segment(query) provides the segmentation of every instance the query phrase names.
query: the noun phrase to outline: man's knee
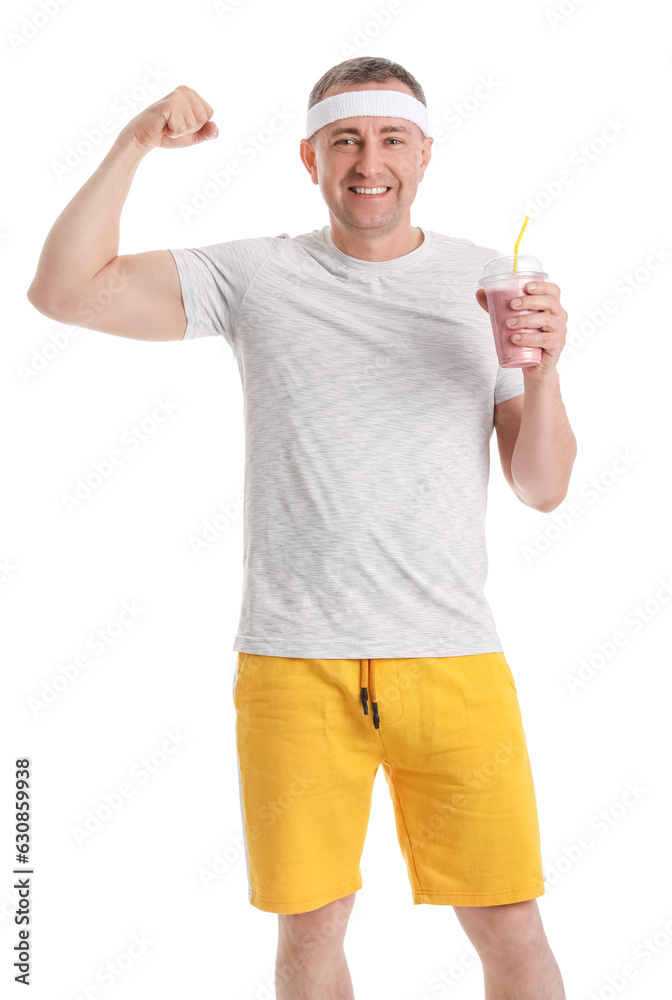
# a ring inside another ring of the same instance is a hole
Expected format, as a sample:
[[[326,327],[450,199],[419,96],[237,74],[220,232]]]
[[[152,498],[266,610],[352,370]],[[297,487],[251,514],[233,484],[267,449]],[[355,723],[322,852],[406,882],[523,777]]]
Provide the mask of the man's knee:
[[[532,899],[515,903],[478,907],[454,906],[455,913],[482,960],[491,958],[501,961],[505,956],[515,962],[523,962],[545,944],[546,940],[536,899]]]
[[[317,909],[298,914],[278,914],[279,932],[282,939],[297,946],[318,948],[333,945],[342,945],[350,914],[353,908],[356,892],[347,896],[337,899]]]

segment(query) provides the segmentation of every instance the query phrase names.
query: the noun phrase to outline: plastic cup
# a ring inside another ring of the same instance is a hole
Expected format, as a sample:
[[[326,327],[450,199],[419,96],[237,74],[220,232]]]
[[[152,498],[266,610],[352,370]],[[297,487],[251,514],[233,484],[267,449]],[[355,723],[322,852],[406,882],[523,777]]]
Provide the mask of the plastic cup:
[[[482,276],[477,285],[485,291],[500,368],[524,367],[541,363],[542,357],[542,348],[537,346],[520,346],[511,341],[512,333],[539,332],[533,328],[527,329],[520,325],[511,328],[505,324],[508,318],[531,314],[537,310],[510,308],[510,299],[525,296],[524,285],[533,280],[544,280],[549,276],[543,270],[541,263],[535,256],[519,255],[502,255],[492,258],[486,262]],[[517,261],[515,272],[513,261]]]

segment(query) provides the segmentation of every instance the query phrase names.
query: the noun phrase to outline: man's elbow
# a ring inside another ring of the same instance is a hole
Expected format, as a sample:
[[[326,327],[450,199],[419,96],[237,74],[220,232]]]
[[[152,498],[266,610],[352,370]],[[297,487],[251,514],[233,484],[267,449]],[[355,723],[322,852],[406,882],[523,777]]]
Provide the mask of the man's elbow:
[[[51,319],[56,319],[56,304],[48,300],[46,296],[40,294],[33,283],[27,291],[26,296],[31,305],[39,312]]]
[[[516,495],[520,501],[530,508],[543,513],[549,513],[557,508],[563,502],[566,497],[566,492],[562,497],[547,501],[540,501],[524,496],[514,483],[513,487]]]
[[[535,509],[543,513],[549,513],[556,509],[564,501],[566,494],[559,499],[548,502],[541,504],[534,504]]]

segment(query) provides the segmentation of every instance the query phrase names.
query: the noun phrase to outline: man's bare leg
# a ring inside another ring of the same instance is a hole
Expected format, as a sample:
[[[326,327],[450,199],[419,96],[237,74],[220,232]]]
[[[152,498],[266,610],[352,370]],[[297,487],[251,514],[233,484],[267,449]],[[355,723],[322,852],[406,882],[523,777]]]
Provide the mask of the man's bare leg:
[[[276,965],[276,1000],[354,1000],[353,987],[343,948],[345,933],[356,894],[352,893],[315,910],[298,914],[278,914],[279,929]]]
[[[484,967],[485,1000],[566,1000],[563,981],[543,928],[536,898],[516,903],[487,906],[453,906],[455,914],[478,953]]]

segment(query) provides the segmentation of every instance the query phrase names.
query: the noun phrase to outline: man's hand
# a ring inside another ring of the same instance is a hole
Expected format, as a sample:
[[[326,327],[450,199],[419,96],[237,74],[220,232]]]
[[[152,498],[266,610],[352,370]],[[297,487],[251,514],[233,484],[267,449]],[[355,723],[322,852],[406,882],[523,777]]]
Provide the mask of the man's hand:
[[[156,147],[171,148],[179,148],[196,144],[208,139],[217,138],[218,129],[215,123],[210,121],[214,110],[196,91],[184,85],[180,85],[173,91],[142,111],[122,129],[142,151],[148,151]]]
[[[513,308],[539,310],[536,312],[522,316],[516,320],[507,320],[507,326],[512,332],[512,343],[519,346],[538,346],[542,348],[542,359],[539,364],[522,367],[524,378],[528,378],[532,381],[541,381],[554,374],[558,359],[565,344],[568,315],[560,303],[560,288],[554,283],[543,281],[525,283],[524,290],[528,294],[512,300],[509,304]],[[483,289],[477,289],[476,296],[479,305],[488,313],[486,293]],[[516,335],[516,327],[534,328],[536,332]]]

